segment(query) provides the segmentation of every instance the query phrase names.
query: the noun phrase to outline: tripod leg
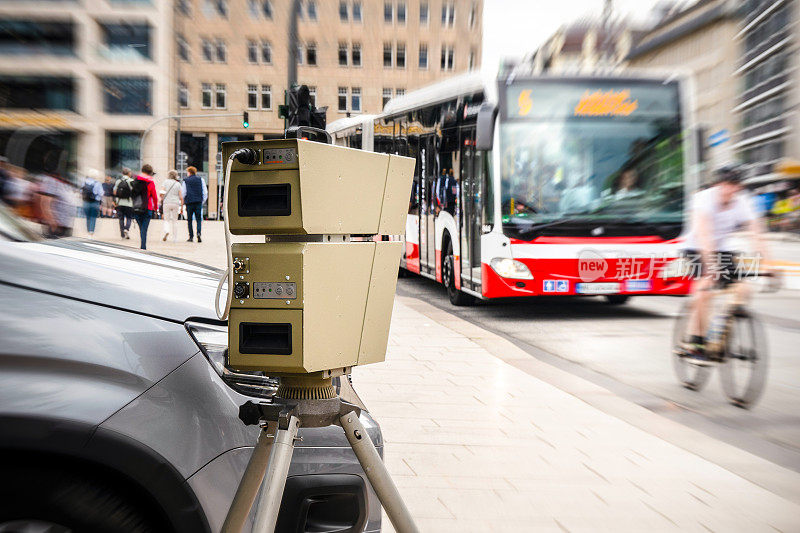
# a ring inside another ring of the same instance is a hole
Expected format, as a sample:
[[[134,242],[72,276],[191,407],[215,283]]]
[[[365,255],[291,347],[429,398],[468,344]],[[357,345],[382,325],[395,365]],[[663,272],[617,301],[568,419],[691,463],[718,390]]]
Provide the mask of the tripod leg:
[[[277,428],[277,422],[271,422],[260,431],[258,440],[236,492],[221,530],[222,533],[240,533],[251,509],[264,477],[269,460],[274,435]]]
[[[391,522],[395,529],[400,533],[417,533],[418,530],[412,518],[377,451],[355,412],[340,416],[340,423],[353,450],[357,457]]]
[[[287,430],[278,429],[272,448],[266,473],[259,497],[253,529],[253,533],[273,533],[275,528],[293,452],[294,442],[297,435],[300,421],[296,416],[290,416]]]

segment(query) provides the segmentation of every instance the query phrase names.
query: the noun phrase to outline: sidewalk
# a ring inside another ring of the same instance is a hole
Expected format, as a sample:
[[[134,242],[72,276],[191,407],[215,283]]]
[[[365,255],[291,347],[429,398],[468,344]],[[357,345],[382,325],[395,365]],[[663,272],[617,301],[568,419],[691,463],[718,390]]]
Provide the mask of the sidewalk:
[[[616,396],[605,389],[535,359],[506,340],[417,299],[397,297],[386,363],[354,368],[354,385],[384,430],[386,462],[422,532],[589,531],[694,531],[703,532],[800,531],[800,475],[692,430]],[[223,267],[225,262],[221,223],[204,223],[204,243],[186,243],[185,222],[179,242],[160,242],[161,221],[152,221],[150,233],[151,250]],[[138,247],[138,233],[127,241],[119,239],[114,220],[98,220],[97,239]],[[85,235],[78,220],[76,235]],[[385,531],[393,530],[385,517]]]
[[[355,368],[352,381],[383,429],[386,442],[385,460],[422,531],[678,531],[797,531],[800,525],[800,475],[688,429],[623,400],[612,398],[609,392],[537,361],[497,336],[415,299],[398,297],[396,302],[386,363]],[[772,492],[701,457],[592,406],[560,388],[570,390],[596,404],[624,411],[629,417],[707,453],[772,486]]]

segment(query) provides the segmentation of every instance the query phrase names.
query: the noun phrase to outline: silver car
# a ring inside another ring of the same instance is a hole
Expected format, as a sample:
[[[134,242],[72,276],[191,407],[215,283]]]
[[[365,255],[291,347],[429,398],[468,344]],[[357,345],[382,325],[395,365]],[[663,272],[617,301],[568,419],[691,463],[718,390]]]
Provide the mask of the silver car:
[[[0,207],[0,513],[0,532],[21,531],[153,531],[198,532],[219,530],[257,438],[257,427],[246,427],[237,417],[239,405],[256,397],[269,397],[274,391],[274,381],[256,373],[234,373],[225,367],[226,325],[216,320],[212,301],[220,272],[207,266],[102,243],[73,239],[42,241]],[[278,531],[340,532],[380,530],[380,506],[340,427],[301,430],[302,439],[295,451],[278,523]],[[379,426],[365,412],[361,419],[380,452],[383,444]]]

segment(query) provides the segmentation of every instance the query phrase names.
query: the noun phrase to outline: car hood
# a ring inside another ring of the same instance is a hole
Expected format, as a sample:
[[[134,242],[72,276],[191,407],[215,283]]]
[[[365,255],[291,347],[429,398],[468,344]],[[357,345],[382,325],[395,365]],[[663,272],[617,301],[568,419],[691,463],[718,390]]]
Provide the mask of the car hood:
[[[191,317],[215,319],[214,302],[217,283],[222,272],[212,267],[171,257],[100,242],[76,239],[18,243],[0,242],[0,270],[2,282],[33,290],[40,291],[99,304],[133,312],[181,322]]]

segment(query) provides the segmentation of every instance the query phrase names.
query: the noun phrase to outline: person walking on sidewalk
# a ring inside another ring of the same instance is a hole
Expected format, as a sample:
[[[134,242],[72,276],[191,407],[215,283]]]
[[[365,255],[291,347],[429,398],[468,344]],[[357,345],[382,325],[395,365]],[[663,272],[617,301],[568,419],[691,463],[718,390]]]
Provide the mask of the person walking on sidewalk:
[[[130,239],[129,231],[133,217],[132,197],[134,180],[131,176],[131,170],[125,167],[122,171],[122,175],[116,182],[114,186],[113,193],[117,200],[117,204],[116,208],[119,221],[119,226],[121,237],[125,239]]]
[[[178,173],[174,170],[169,170],[167,178],[160,193],[162,198],[162,205],[164,220],[164,233],[161,241],[166,241],[171,233],[173,242],[177,239],[177,221],[178,215],[183,205],[183,195],[181,183],[179,182]]]
[[[96,225],[96,221],[98,216],[102,198],[104,193],[102,185],[98,180],[99,172],[95,169],[89,169],[83,185],[81,189],[81,193],[83,202],[83,210],[86,221],[88,236],[89,239],[93,239]]]
[[[182,191],[185,204],[187,208],[187,217],[189,237],[187,241],[192,243],[194,234],[192,224],[192,219],[196,218],[197,236],[197,242],[202,242],[201,235],[202,211],[203,206],[208,196],[208,191],[207,186],[204,180],[196,175],[197,169],[192,166],[187,168],[187,177],[184,179]]]
[[[132,201],[134,213],[134,217],[139,227],[140,233],[141,249],[146,249],[146,243],[147,233],[150,221],[153,215],[158,209],[158,197],[155,184],[153,179],[154,173],[152,166],[148,164],[144,164],[139,175],[134,179],[133,188]]]
[[[112,217],[114,214],[114,202],[113,189],[115,184],[114,179],[111,175],[106,175],[103,184],[102,182],[103,193],[101,209],[101,217]]]

